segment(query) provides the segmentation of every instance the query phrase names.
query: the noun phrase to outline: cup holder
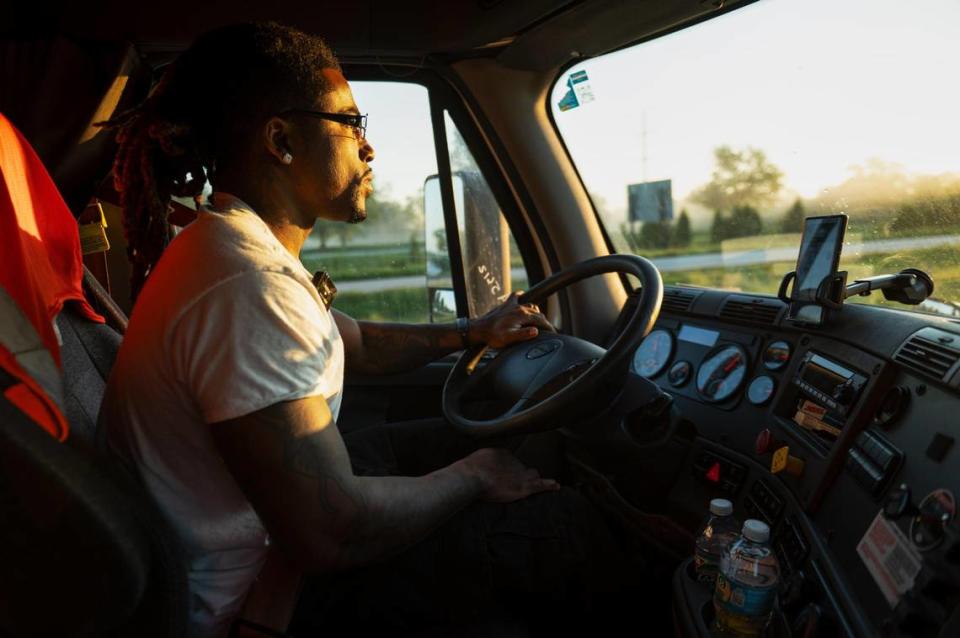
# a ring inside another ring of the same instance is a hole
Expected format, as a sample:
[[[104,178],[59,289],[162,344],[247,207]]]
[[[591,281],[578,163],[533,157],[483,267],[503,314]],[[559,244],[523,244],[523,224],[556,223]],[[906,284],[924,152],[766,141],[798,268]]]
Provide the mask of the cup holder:
[[[693,560],[689,560],[684,567],[684,570],[687,580],[703,591],[701,592],[708,593],[712,598],[713,590],[713,583],[707,583],[699,580],[695,568],[695,564]]]

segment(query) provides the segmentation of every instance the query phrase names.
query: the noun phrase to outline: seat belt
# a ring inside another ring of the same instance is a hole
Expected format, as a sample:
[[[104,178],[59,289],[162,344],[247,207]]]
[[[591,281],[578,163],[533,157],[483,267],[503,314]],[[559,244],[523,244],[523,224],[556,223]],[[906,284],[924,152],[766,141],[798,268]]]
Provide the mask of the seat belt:
[[[128,317],[111,296],[108,290],[103,287],[97,277],[84,265],[83,279],[82,283],[89,296],[105,317],[109,325],[121,334],[125,334],[128,324]]]

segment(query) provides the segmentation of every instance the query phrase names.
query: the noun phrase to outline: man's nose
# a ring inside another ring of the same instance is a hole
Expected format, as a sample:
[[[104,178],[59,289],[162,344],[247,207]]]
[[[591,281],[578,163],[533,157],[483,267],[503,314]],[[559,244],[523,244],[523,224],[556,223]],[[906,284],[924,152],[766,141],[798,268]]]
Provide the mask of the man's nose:
[[[367,139],[364,138],[359,148],[360,159],[365,162],[368,163],[373,161],[375,157],[375,153],[374,149]]]

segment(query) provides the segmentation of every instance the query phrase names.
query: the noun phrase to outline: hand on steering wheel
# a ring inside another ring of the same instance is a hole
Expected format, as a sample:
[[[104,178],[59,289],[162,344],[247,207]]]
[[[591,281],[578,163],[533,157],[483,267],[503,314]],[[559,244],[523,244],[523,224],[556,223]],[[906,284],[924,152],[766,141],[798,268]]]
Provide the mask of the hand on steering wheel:
[[[472,345],[484,344],[493,348],[500,349],[515,343],[532,339],[538,336],[541,331],[557,332],[541,312],[537,304],[531,303],[519,304],[519,299],[522,291],[512,293],[505,302],[479,318],[472,321],[469,337]]]

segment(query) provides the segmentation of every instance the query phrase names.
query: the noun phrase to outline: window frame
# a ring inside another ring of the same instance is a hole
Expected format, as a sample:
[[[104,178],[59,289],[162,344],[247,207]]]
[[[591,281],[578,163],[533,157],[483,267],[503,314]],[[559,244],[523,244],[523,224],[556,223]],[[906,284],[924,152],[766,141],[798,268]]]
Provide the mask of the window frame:
[[[451,272],[458,317],[468,317],[469,308],[459,229],[455,211],[451,167],[443,111],[448,113],[487,183],[505,219],[522,258],[530,286],[544,279],[545,275],[531,230],[526,222],[514,193],[521,198],[531,199],[517,179],[511,180],[501,171],[492,149],[487,146],[464,100],[465,93],[460,91],[437,69],[426,66],[412,68],[396,66],[391,68],[383,64],[341,61],[347,81],[368,82],[394,82],[421,85],[427,89],[430,112],[449,254],[451,261]],[[548,255],[553,253],[545,234],[540,234]],[[487,125],[487,139],[495,140]],[[517,186],[513,192],[507,183]],[[497,156],[503,160],[503,153]]]

